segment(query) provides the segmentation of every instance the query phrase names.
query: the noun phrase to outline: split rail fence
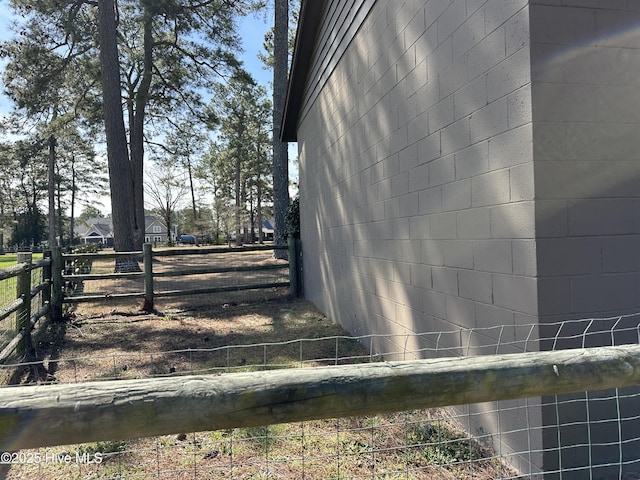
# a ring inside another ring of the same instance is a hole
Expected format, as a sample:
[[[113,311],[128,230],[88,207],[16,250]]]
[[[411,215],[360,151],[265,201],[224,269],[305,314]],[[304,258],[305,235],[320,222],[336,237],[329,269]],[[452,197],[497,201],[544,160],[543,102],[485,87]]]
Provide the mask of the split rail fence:
[[[598,390],[640,385],[640,345],[621,346],[487,356],[389,362],[321,367],[291,371],[283,370],[215,375],[194,375],[177,377],[91,382],[76,384],[29,386],[0,389],[0,451],[7,451],[86,442],[127,439],[185,432],[260,426],[330,418],[340,418],[429,408]]]
[[[144,298],[144,309],[153,310],[155,298],[289,287],[291,295],[299,295],[299,266],[296,261],[300,257],[294,242],[288,247],[268,246],[252,246],[237,248],[197,248],[160,250],[154,251],[151,244],[145,244],[142,252],[76,253],[64,253],[59,246],[46,253],[43,259],[33,264],[31,252],[18,254],[18,262],[15,266],[0,270],[1,295],[0,302],[0,364],[15,354],[20,355],[28,354],[31,348],[31,333],[40,319],[59,320],[62,316],[64,304],[75,304],[85,302],[101,302],[117,299]],[[227,255],[267,252],[288,248],[288,254],[292,261],[269,262],[258,265],[250,261],[243,265],[226,264],[215,261]],[[199,280],[188,282],[181,288],[157,288],[161,281],[178,278],[185,278],[198,276]],[[113,273],[115,263],[121,261],[133,262],[138,268],[140,260],[144,266],[137,272],[125,272]],[[162,260],[170,257],[174,259],[182,257],[196,258],[199,265],[181,267],[179,261],[162,267]],[[86,292],[85,284],[100,282],[108,286],[106,291]],[[93,264],[105,264],[110,271],[92,272]],[[255,278],[251,281],[244,281],[251,273]],[[232,283],[228,281],[230,274],[236,278]],[[204,283],[210,286],[200,286]]]
[[[228,292],[235,291],[289,287],[294,296],[298,294],[297,267],[296,261],[295,243],[288,247],[281,247],[273,245],[232,248],[196,248],[153,250],[151,244],[145,244],[142,252],[108,253],[81,253],[65,254],[54,252],[54,260],[67,266],[59,282],[54,280],[54,289],[67,286],[66,292],[58,292],[55,296],[65,303],[95,302],[111,299],[144,298],[144,309],[153,310],[155,298]],[[228,255],[266,252],[285,249],[289,251],[289,257],[294,261],[257,264],[232,265],[216,260]],[[76,288],[83,283],[102,280],[106,282],[121,280],[132,280],[133,291],[120,292],[113,289],[107,291],[92,293]],[[138,268],[138,262],[142,261],[142,271],[122,272],[117,273],[107,272],[94,273],[91,268],[95,261],[113,260],[117,262],[131,262]],[[169,288],[163,280],[190,276],[208,276],[205,280],[186,285],[181,288]],[[199,265],[182,266],[176,259],[181,257],[202,258]],[[234,275],[242,280],[225,284],[224,275]],[[173,265],[163,265],[163,259],[174,259]],[[255,274],[255,281],[243,281],[251,274]],[[222,281],[212,281],[215,274]],[[275,276],[269,276],[268,272],[274,272]]]
[[[556,397],[555,409],[579,410],[575,399],[559,403],[558,396],[575,393],[615,390],[614,426],[619,430],[618,442],[605,442],[598,446],[620,450],[618,465],[606,464],[618,469],[615,479],[636,478],[623,476],[623,466],[636,468],[638,460],[622,453],[624,444],[633,446],[639,437],[623,439],[624,419],[637,419],[637,412],[623,412],[623,388],[640,386],[640,336],[636,318],[629,318],[629,331],[611,328],[611,347],[589,347],[591,339],[600,341],[601,333],[591,334],[593,320],[581,329],[570,323],[565,326],[572,333],[566,340],[581,342],[581,348],[537,352],[525,348],[523,353],[500,354],[501,341],[495,347],[495,355],[475,356],[449,356],[426,360],[395,361],[348,365],[337,365],[291,370],[269,370],[222,374],[191,374],[178,376],[95,381],[81,383],[27,386],[8,386],[0,389],[0,452],[15,452],[19,450],[89,442],[112,442],[150,436],[254,427],[320,419],[352,417],[435,407],[463,405],[547,396]],[[53,258],[32,264],[27,261],[2,275],[15,275],[18,299],[28,300],[42,293],[41,308],[36,315],[26,314],[30,325],[22,324],[20,332],[27,332],[41,315],[52,314],[52,304],[68,300],[61,291],[46,297],[47,285],[90,280],[89,273],[67,274],[54,265],[82,265],[86,260],[106,257],[64,255],[54,250]],[[565,445],[560,441],[567,429],[609,427],[609,418],[592,416],[588,407],[585,423],[574,418],[566,425],[558,421],[557,432],[560,463],[552,476],[504,476],[499,478],[615,478],[596,476],[592,468],[588,477],[583,477],[585,469],[563,465],[563,454],[572,455],[576,445]],[[166,278],[153,270],[153,253],[145,248],[146,269],[134,277],[148,287],[134,294],[151,301],[160,294],[177,295],[178,289],[155,292],[155,279]],[[24,273],[39,270],[43,282],[27,288]],[[585,404],[605,401],[596,394],[587,394]],[[201,287],[199,291],[181,290],[190,294],[217,291],[217,287]],[[619,332],[634,345],[616,345]],[[588,449],[590,461],[596,450],[590,443],[578,447]],[[446,332],[433,333],[437,337],[438,353]],[[563,322],[553,340],[553,348],[562,336]],[[26,304],[16,301],[16,314]],[[527,340],[539,326],[531,325]],[[26,339],[26,333],[19,333],[18,343]],[[407,475],[398,478],[427,478]],[[466,332],[449,332],[456,337]],[[24,320],[25,313],[15,316]]]
[[[31,350],[31,339],[30,334],[40,319],[50,314],[51,295],[52,261],[48,256],[37,262],[32,263],[32,253],[19,253],[16,266],[0,270],[0,281],[6,286],[2,290],[4,298],[0,310],[0,322],[3,341],[0,347],[0,363],[4,361],[14,353],[23,354]],[[6,298],[7,294],[14,298]]]

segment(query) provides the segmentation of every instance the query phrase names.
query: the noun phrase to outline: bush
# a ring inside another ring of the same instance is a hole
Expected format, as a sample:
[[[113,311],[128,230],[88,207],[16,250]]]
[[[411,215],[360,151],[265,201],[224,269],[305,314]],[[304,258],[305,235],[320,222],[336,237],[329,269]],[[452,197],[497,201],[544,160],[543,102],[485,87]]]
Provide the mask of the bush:
[[[291,236],[295,238],[300,238],[300,216],[299,197],[296,197],[290,204],[286,214],[286,237]]]

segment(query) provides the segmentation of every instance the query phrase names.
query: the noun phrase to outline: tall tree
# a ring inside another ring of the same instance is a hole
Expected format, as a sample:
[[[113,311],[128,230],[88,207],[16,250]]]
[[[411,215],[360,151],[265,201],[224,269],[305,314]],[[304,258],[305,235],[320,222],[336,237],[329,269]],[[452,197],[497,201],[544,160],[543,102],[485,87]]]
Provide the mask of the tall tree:
[[[56,178],[58,213],[57,217],[59,224],[58,231],[64,246],[62,222],[65,210],[69,211],[68,233],[69,243],[73,245],[75,225],[75,216],[79,205],[86,205],[90,202],[95,202],[97,197],[105,195],[108,188],[108,179],[106,175],[106,162],[95,154],[93,136],[82,129],[74,122],[66,122],[56,130],[57,148]]]
[[[13,67],[11,84],[21,90],[21,98],[31,102],[38,97],[38,91],[44,89],[51,95],[60,91],[53,86],[63,85],[74,94],[66,100],[88,119],[95,119],[96,106],[102,103],[107,139],[112,199],[112,206],[116,249],[138,249],[144,237],[143,168],[145,139],[153,135],[148,125],[165,123],[181,110],[186,109],[198,114],[203,104],[200,91],[209,89],[217,77],[228,74],[237,64],[233,54],[239,44],[235,29],[235,17],[261,5],[259,0],[59,0],[12,0],[11,5],[28,19],[17,28],[27,33],[3,49]],[[28,39],[31,48],[27,50],[17,46]],[[124,108],[123,120],[115,110]],[[99,26],[97,37],[94,32],[96,22]],[[73,71],[72,79],[66,74]],[[96,96],[96,83],[100,87]],[[39,87],[26,88],[27,84]]]
[[[251,204],[253,187],[263,183],[266,175],[264,157],[264,150],[268,139],[265,135],[269,118],[270,104],[266,98],[266,90],[258,85],[248,73],[240,71],[229,79],[226,85],[216,86],[217,93],[212,100],[215,116],[220,119],[218,136],[220,144],[213,160],[213,167],[218,178],[216,183],[222,187],[219,193],[231,196],[234,204],[235,229],[236,241],[238,245],[242,243],[241,230],[248,203]],[[248,208],[251,216],[252,209]],[[262,196],[265,189],[261,189]]]
[[[274,75],[273,88],[273,177],[275,228],[275,245],[284,245],[286,230],[286,213],[290,202],[288,187],[289,178],[288,169],[288,144],[280,141],[280,135],[286,97],[288,69],[289,33],[289,0],[275,0],[275,16],[273,40],[273,57],[274,61],[273,70]],[[287,251],[283,249],[274,251],[277,258],[285,258]]]
[[[166,135],[163,150],[168,156],[167,160],[172,163],[176,163],[184,169],[189,188],[191,200],[191,216],[194,222],[197,223],[198,217],[198,204],[196,196],[196,174],[200,170],[199,166],[200,160],[206,147],[207,138],[203,130],[205,126],[200,119],[192,117],[185,117],[173,123],[172,128]]]
[[[163,220],[168,230],[168,240],[170,245],[174,242],[171,237],[173,229],[176,224],[176,217],[177,211],[186,194],[188,189],[185,185],[184,179],[180,174],[176,164],[166,163],[158,166],[151,174],[149,179],[145,184],[148,201],[147,203],[151,210],[155,211]]]
[[[19,140],[10,144],[0,145],[0,163],[12,170],[10,174],[12,180],[8,187],[7,191],[3,191],[3,197],[8,197],[11,201],[10,207],[12,210],[9,215],[12,223],[12,232],[11,243],[23,245],[39,244],[43,239],[45,232],[45,218],[42,212],[47,194],[47,158],[46,143],[36,138]]]
[[[135,222],[136,218],[131,211],[131,206],[135,204],[133,175],[130,167],[122,104],[116,21],[116,12],[114,0],[98,0],[100,56],[105,131],[108,157],[113,228],[114,232],[114,246],[117,251],[125,252],[137,250],[135,240],[141,227],[144,231],[144,223],[140,226]],[[132,262],[118,262],[116,268],[119,272],[136,268]]]

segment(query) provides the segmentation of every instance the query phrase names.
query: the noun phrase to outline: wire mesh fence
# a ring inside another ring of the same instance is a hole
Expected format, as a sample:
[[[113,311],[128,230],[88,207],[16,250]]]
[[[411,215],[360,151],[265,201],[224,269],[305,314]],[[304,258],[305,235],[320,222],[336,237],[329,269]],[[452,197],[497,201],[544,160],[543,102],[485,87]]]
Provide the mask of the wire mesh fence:
[[[12,277],[0,281],[0,308],[5,308],[11,305],[16,299],[16,291],[17,287],[16,282],[16,277]],[[16,332],[16,318],[15,313],[12,313],[1,321],[0,319],[0,347],[4,347],[12,339]]]
[[[12,353],[15,347],[11,347],[21,329],[25,329],[24,335],[28,337],[28,332],[32,327],[46,312],[45,307],[49,299],[49,271],[44,268],[49,264],[42,260],[39,254],[35,261],[30,252],[11,256],[4,263],[4,268],[0,272],[0,361],[4,361]]]
[[[639,392],[636,387],[442,408],[354,418],[346,418],[204,432],[185,432],[173,435],[46,448],[13,453],[6,478],[96,478],[377,479],[509,479],[524,478],[579,479],[635,479],[640,468]],[[29,381],[62,383],[199,374],[221,374],[288,368],[294,376],[297,369],[397,359],[430,358],[536,351],[542,347],[563,348],[640,343],[640,315],[539,324],[501,326],[410,334],[348,336],[305,302],[272,301],[255,304],[200,306],[165,306],[158,315],[121,315],[117,312],[80,315],[64,327],[63,340],[55,337],[62,332],[48,332],[39,338],[40,360],[27,365],[4,365],[3,370],[42,370],[49,376],[31,375]],[[396,345],[379,355],[378,345]],[[181,343],[190,348],[165,348]]]

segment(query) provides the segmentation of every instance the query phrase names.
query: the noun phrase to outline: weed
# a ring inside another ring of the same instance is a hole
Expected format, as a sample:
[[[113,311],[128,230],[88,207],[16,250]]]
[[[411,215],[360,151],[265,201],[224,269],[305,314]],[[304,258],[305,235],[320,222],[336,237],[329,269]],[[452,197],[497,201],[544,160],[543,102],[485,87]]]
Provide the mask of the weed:
[[[457,431],[444,422],[440,422],[432,424],[415,425],[408,435],[409,442],[413,445],[421,448],[421,454],[428,464],[435,465],[449,465],[476,461],[482,459],[485,455],[484,448],[476,441],[468,438],[462,433]]]
[[[79,454],[86,454],[91,457],[98,453],[102,455],[116,455],[125,452],[129,444],[125,441],[106,441],[104,442],[98,442],[80,446],[78,450]]]

